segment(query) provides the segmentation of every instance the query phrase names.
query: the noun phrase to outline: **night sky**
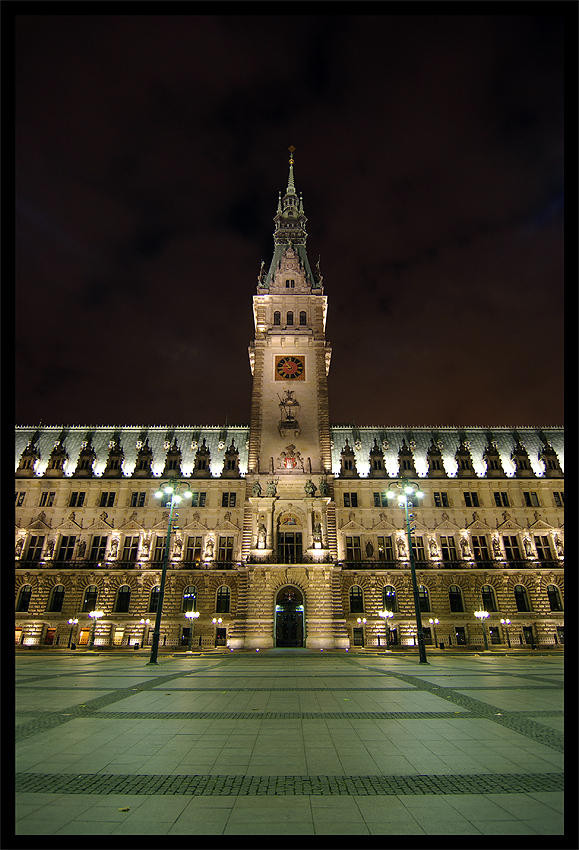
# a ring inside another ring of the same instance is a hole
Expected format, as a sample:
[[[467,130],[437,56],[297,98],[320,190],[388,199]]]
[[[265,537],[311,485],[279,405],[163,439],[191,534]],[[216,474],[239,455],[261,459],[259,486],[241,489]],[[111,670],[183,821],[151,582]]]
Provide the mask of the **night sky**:
[[[247,348],[253,336],[252,300],[262,259],[269,266],[278,193],[288,185],[288,145],[295,145],[295,183],[305,202],[310,264],[320,261],[328,303],[327,337],[334,349],[329,378],[331,423],[366,425],[562,425],[563,302],[563,14],[576,6],[556,4],[482,4],[493,12],[505,5],[511,14],[455,15],[21,15],[16,26],[16,416],[18,425],[212,425],[249,423],[251,380]],[[522,14],[536,8],[550,14]]]

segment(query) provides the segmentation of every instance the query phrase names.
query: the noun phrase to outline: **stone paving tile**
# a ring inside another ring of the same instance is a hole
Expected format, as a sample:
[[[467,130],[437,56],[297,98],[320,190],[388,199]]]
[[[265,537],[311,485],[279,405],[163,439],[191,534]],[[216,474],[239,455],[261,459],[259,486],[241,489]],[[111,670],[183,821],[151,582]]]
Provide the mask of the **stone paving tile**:
[[[551,659],[471,658],[433,658],[427,672],[412,659],[301,656],[277,658],[262,657],[205,659],[162,658],[156,670],[134,675],[134,664],[144,665],[144,658],[125,659],[100,656],[83,659],[26,659],[23,681],[27,695],[67,698],[73,715],[39,710],[24,713],[23,736],[18,746],[20,775],[49,776],[57,791],[58,773],[97,771],[105,784],[117,778],[125,789],[127,777],[145,773],[177,783],[173,792],[156,783],[154,794],[119,795],[126,799],[155,800],[167,819],[153,830],[126,830],[139,811],[131,809],[124,821],[93,819],[86,814],[98,803],[106,807],[118,794],[94,793],[55,794],[19,792],[21,834],[89,834],[91,821],[104,833],[110,824],[118,834],[191,834],[190,816],[196,815],[200,834],[239,834],[230,821],[231,801],[250,800],[262,811],[266,800],[308,804],[304,816],[296,814],[291,834],[519,834],[509,826],[518,823],[522,834],[561,834],[560,793],[541,789],[554,786],[552,777],[561,769],[561,716],[536,713],[560,710],[562,689],[536,677],[559,674]],[[329,800],[342,812],[353,802],[358,816],[344,831],[339,820],[325,820],[314,810],[327,811]],[[194,796],[179,790],[183,778],[196,774],[219,784]],[[273,707],[286,713],[289,700],[294,710],[315,713],[317,717],[266,717]],[[222,783],[224,775],[256,784],[232,795]],[[280,834],[279,823],[265,819],[258,834]],[[418,783],[410,786],[384,784],[385,774]],[[460,808],[469,797],[477,800],[485,814]],[[496,693],[511,701],[493,719]],[[470,774],[461,781],[474,793],[452,793],[460,774]],[[378,717],[388,711],[416,712],[418,717]],[[207,718],[195,713],[199,705],[220,708]],[[42,807],[51,812],[49,833],[39,817]],[[347,781],[317,787],[319,777],[333,777]],[[81,693],[91,715],[83,717],[76,703]],[[115,683],[119,690],[88,689],[94,685]],[[82,805],[53,805],[57,800],[84,800]],[[492,809],[496,833],[487,830],[491,803]],[[528,774],[531,784],[507,786]],[[424,826],[424,812],[435,813],[434,821]],[[440,807],[438,803],[460,800],[456,807]],[[142,718],[155,703],[157,716]],[[305,786],[300,777],[311,777],[312,786]],[[255,834],[249,821],[243,834]],[[289,777],[277,791],[278,777]],[[387,810],[394,800],[402,808]],[[58,669],[66,675],[47,675]],[[495,786],[501,793],[486,793]],[[35,785],[46,788],[47,779]]]

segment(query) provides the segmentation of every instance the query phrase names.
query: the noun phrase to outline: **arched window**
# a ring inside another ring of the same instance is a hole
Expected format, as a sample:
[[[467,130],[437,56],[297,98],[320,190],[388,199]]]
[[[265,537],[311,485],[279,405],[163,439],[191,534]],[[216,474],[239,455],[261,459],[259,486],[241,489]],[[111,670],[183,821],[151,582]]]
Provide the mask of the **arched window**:
[[[301,311],[299,315],[299,323],[302,327],[303,326],[307,325],[307,315],[306,311]]]
[[[451,612],[464,612],[464,605],[463,601],[462,594],[460,587],[456,585],[451,585],[448,592],[449,596],[450,608]]]
[[[160,586],[154,586],[150,592],[148,613],[157,613],[158,607],[159,598],[160,590]]]
[[[363,592],[361,587],[357,585],[353,585],[350,589],[350,613],[364,613],[364,607]]]
[[[293,325],[294,323],[294,315],[292,311],[288,311],[287,314],[286,321],[286,325]]]
[[[430,609],[429,593],[427,588],[423,585],[418,585],[419,606],[421,612],[428,612],[432,609]]]
[[[527,591],[524,586],[519,584],[515,586],[514,591],[516,605],[519,612],[527,612],[531,611]]]
[[[273,315],[273,322],[274,326],[276,325],[280,325],[281,323],[281,314],[279,311],[275,311]]]
[[[189,612],[196,611],[197,591],[196,586],[189,585],[191,586],[186,587],[183,593],[182,608],[182,612]]]
[[[396,591],[394,587],[390,585],[386,585],[383,589],[383,606],[385,610],[391,611],[395,613],[397,612],[397,602]]]
[[[497,612],[497,608],[495,592],[493,587],[489,585],[483,585],[481,590],[482,604],[484,609],[489,612]]]
[[[128,613],[129,609],[131,594],[131,588],[127,585],[123,585],[118,589],[114,611],[117,613]]]
[[[28,584],[21,586],[19,593],[17,601],[16,612],[26,612],[29,610],[29,606],[31,598],[32,587]]]
[[[59,584],[54,587],[51,592],[47,609],[48,612],[61,612],[64,600],[65,589],[63,585]]]
[[[98,594],[98,589],[96,585],[91,585],[86,588],[81,608],[81,612],[84,613],[96,610],[97,606]]]
[[[228,586],[222,586],[218,588],[216,599],[216,613],[229,613],[230,609],[230,590]]]
[[[547,591],[550,608],[551,611],[562,611],[563,607],[562,603],[561,596],[559,589],[556,585],[551,584],[547,586]]]

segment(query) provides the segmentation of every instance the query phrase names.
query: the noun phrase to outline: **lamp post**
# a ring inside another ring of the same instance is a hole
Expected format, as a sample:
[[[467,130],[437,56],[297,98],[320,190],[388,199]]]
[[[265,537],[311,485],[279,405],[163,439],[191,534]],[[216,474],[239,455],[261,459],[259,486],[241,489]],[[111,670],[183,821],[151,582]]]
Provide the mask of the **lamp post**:
[[[424,497],[424,493],[420,489],[419,485],[406,479],[402,478],[394,486],[398,489],[398,494],[390,487],[386,494],[387,498],[398,498],[399,507],[403,507],[405,511],[405,516],[413,591],[419,654],[419,663],[428,663],[425,648],[416,575],[414,554],[411,537],[410,518],[414,517],[407,509],[414,506],[418,500]]]
[[[192,494],[188,484],[174,478],[160,484],[159,490],[154,494],[156,498],[162,498],[164,494],[169,496],[168,504],[170,508],[167,534],[164,553],[158,602],[149,664],[156,664],[157,660],[160,634],[160,630],[167,568],[169,559],[170,541],[175,506],[181,502],[183,498],[190,498]]]
[[[388,610],[378,611],[379,616],[384,619],[385,623],[386,645],[386,650],[390,652],[390,648],[389,631],[390,631],[389,624],[389,619],[393,616],[393,612]]]
[[[474,612],[474,616],[478,618],[482,622],[484,641],[485,647],[485,651],[488,651],[489,649],[486,632],[486,628],[485,621],[489,617],[489,613],[481,609],[481,610]]]
[[[439,623],[439,619],[437,618],[430,618],[429,620],[430,624],[432,624],[434,635],[434,646],[437,647],[436,625],[440,624]]]
[[[364,627],[367,621],[366,618],[359,618],[358,616],[357,621],[358,627],[363,629],[362,630],[363,638],[362,642],[362,646],[364,646],[365,642]]]
[[[94,643],[96,627],[97,620],[104,616],[104,612],[97,610],[93,610],[95,611],[89,612],[88,616],[93,619],[93,624],[89,648],[91,651],[94,647]]]
[[[144,649],[148,632],[148,628],[150,624],[150,620],[142,618],[140,621],[140,623],[143,627],[141,646]]]
[[[510,619],[503,619],[503,617],[500,621],[501,623],[505,628],[507,639],[509,650],[511,647],[509,631],[508,627],[511,623]]]
[[[192,641],[194,621],[200,616],[200,612],[190,611],[185,612],[185,617],[187,617],[190,624],[189,633],[188,648],[188,652],[192,652]]]
[[[71,627],[70,629],[70,633],[68,643],[68,648],[72,647],[71,646],[73,630],[75,625],[78,624],[78,618],[73,618],[75,619],[70,619],[69,618],[68,623]]]

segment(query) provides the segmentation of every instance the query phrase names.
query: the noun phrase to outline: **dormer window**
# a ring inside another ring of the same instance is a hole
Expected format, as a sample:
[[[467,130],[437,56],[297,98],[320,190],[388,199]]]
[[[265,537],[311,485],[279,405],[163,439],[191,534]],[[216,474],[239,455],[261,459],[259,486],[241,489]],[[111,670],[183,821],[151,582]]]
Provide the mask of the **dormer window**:
[[[295,280],[293,279],[286,279],[285,284],[286,288],[290,289],[291,288],[295,288]]]

